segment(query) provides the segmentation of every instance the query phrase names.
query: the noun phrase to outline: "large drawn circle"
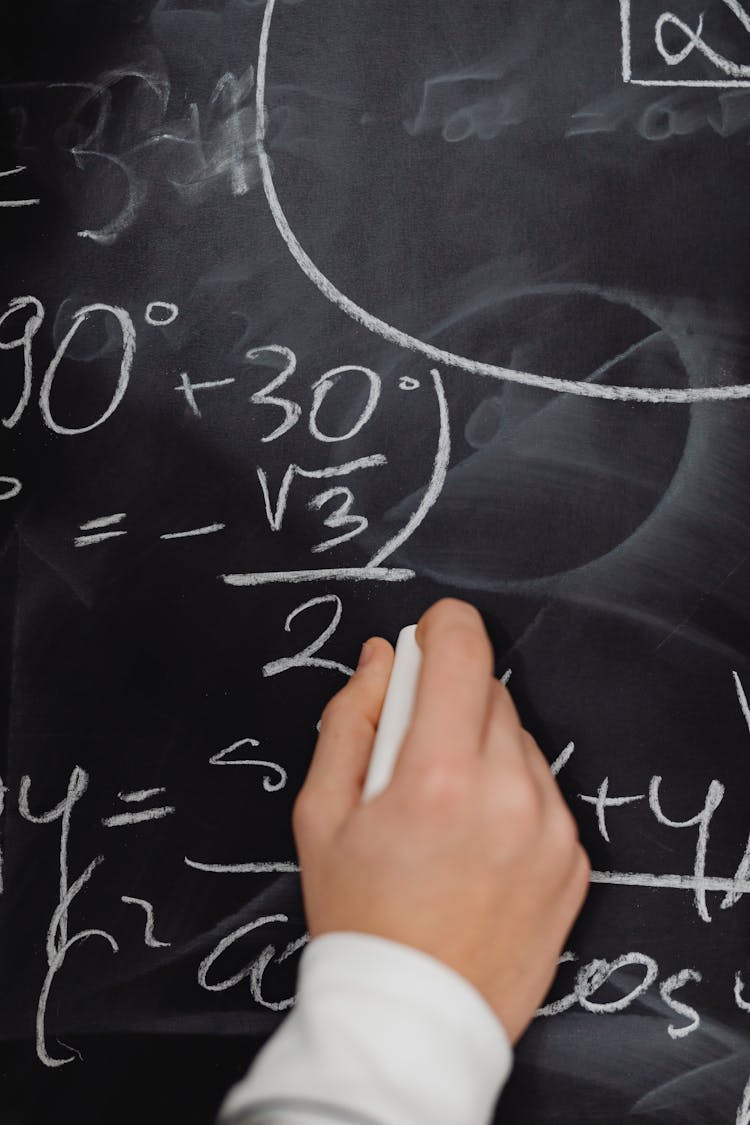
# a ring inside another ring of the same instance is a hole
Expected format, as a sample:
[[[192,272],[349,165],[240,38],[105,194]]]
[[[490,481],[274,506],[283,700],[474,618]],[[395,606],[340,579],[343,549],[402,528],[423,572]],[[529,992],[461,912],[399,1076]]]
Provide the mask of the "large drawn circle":
[[[369,331],[395,345],[426,357],[433,363],[455,368],[480,376],[552,391],[618,402],[680,404],[750,398],[750,385],[732,384],[724,386],[679,388],[602,385],[583,379],[569,379],[542,375],[475,360],[438,347],[400,330],[369,312],[339,290],[322,272],[301,245],[290,225],[276,191],[271,164],[265,146],[267,115],[265,98],[270,34],[276,0],[266,0],[259,46],[256,92],[256,142],[264,192],[275,224],[290,253],[302,271],[328,301]],[[612,292],[612,299],[627,304],[634,302],[633,295],[626,292]]]

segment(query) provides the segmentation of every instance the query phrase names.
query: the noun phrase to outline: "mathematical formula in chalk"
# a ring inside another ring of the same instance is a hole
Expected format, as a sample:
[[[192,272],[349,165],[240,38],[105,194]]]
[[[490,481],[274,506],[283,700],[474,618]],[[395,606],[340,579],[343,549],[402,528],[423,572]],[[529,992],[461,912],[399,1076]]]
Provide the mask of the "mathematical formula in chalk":
[[[325,704],[354,672],[362,641],[376,634],[390,638],[443,595],[476,603],[523,721],[544,749],[592,860],[591,895],[530,1031],[499,1117],[512,1125],[670,1114],[678,1121],[709,1112],[748,1125],[750,823],[744,801],[750,732],[748,406],[746,177],[750,131],[750,8],[741,0],[599,0],[472,3],[470,17],[418,0],[146,5],[124,0],[100,19],[62,9],[10,36],[14,68],[0,84],[0,226],[6,270],[0,301],[0,655],[0,901],[8,908],[0,1040],[32,1063],[7,1072],[66,1119],[106,1114],[95,1100],[128,1067],[134,1098],[144,1044],[165,1082],[192,1036],[223,1060],[240,1038],[258,1047],[293,1003],[297,960],[308,940],[291,821]],[[186,1072],[187,1125],[226,1089],[221,1065]]]

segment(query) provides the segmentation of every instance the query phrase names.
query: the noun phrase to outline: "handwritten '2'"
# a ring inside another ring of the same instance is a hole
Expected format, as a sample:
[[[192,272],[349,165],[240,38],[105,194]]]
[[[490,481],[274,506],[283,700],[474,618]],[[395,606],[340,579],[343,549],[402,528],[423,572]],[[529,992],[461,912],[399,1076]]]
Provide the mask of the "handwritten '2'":
[[[750,66],[735,63],[715,51],[702,39],[704,14],[700,15],[696,31],[677,16],[670,12],[665,12],[658,19],[655,26],[655,41],[657,49],[667,64],[673,66],[680,64],[696,49],[725,74],[735,79],[750,78]],[[688,41],[680,51],[675,52],[668,49],[664,42],[663,28],[668,24],[677,28],[686,36]],[[721,0],[737,18],[748,33],[750,33],[750,17],[737,0]]]

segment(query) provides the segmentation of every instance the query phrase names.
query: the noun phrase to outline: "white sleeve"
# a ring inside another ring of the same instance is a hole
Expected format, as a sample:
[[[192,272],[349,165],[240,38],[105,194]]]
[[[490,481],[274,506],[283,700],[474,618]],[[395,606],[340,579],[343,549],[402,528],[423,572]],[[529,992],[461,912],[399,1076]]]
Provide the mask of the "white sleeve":
[[[406,1125],[483,1125],[490,1121],[495,1103],[512,1065],[512,1052],[502,1025],[480,993],[456,972],[431,957],[409,947],[366,934],[336,933],[316,938],[302,953],[296,1007],[260,1052],[246,1077],[231,1090],[223,1106],[221,1120],[228,1125]]]

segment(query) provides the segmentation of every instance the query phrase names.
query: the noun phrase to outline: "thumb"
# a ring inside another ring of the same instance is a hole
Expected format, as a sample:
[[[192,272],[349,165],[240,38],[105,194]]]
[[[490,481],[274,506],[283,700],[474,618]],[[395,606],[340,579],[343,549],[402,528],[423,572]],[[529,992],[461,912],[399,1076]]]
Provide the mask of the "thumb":
[[[298,844],[304,844],[311,835],[319,838],[333,836],[359,803],[377,726],[394,659],[393,649],[385,639],[375,637],[369,640],[363,648],[358,667],[346,686],[333,697],[323,712],[318,739],[307,777],[295,805],[294,826]]]

